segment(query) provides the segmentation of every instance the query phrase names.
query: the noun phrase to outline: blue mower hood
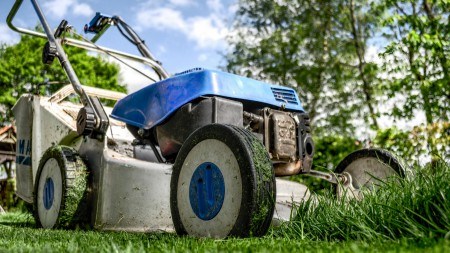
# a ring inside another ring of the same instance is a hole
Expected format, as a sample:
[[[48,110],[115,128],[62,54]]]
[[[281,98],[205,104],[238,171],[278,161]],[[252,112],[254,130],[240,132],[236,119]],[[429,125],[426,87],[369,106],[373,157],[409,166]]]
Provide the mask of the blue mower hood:
[[[239,101],[243,103],[250,102],[256,103],[273,108],[285,108],[285,110],[303,112],[304,110],[296,93],[293,89],[276,85],[272,85],[259,81],[224,72],[212,70],[197,70],[199,71],[186,72],[147,86],[133,93],[118,101],[112,112],[111,117],[115,119],[140,128],[149,129],[157,125],[163,121],[183,105],[192,101],[202,96],[217,96]]]

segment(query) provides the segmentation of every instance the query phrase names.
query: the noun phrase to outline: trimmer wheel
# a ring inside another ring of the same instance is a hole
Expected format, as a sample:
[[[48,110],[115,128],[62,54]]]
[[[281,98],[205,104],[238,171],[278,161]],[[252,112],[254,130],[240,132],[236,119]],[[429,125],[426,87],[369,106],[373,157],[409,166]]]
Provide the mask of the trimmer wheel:
[[[85,165],[75,150],[69,147],[63,146],[55,146],[48,149],[41,158],[36,177],[36,181],[34,191],[34,214],[37,226],[45,228],[68,228],[87,221],[88,214],[87,211],[87,196],[88,176]]]
[[[211,124],[199,129],[189,136],[183,145],[175,161],[171,181],[171,212],[175,228],[178,234],[186,234],[199,237],[223,238],[229,236],[245,237],[250,236],[262,236],[267,232],[273,215],[276,194],[273,167],[264,146],[251,132],[234,126],[217,124]]]
[[[350,181],[336,187],[336,192],[339,197],[344,196],[351,198],[354,197],[360,199],[362,198],[361,190],[365,189],[372,190],[380,186],[390,178],[401,177],[405,177],[405,168],[397,158],[391,153],[382,149],[361,149],[350,154],[341,161],[335,169],[335,173],[343,174],[344,176],[348,173]]]

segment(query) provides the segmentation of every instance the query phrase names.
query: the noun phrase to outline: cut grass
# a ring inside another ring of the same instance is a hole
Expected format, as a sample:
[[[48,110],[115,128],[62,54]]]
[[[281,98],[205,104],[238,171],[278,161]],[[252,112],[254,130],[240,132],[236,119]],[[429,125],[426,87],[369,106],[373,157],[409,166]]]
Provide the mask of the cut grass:
[[[284,224],[281,228],[271,229],[265,237],[259,238],[215,240],[179,236],[167,233],[146,233],[107,232],[76,230],[52,230],[36,229],[31,215],[22,213],[11,213],[0,216],[0,251],[25,252],[195,252],[367,252],[450,252],[450,205],[448,201],[450,197],[450,169],[448,164],[441,164],[432,170],[425,168],[417,171],[413,179],[404,181],[399,184],[387,183],[383,189],[366,195],[362,201],[349,201],[338,200],[331,196],[318,196],[318,202],[306,202],[299,206],[299,216],[292,222]]]
[[[262,238],[237,239],[233,238],[224,240],[201,239],[189,237],[181,237],[174,234],[164,233],[153,233],[149,234],[118,232],[108,232],[73,230],[55,230],[35,229],[31,215],[20,213],[13,213],[0,216],[0,251],[4,250],[12,252],[426,252],[445,252],[450,250],[450,241],[442,240],[423,240],[419,241],[403,239],[397,240],[364,242],[360,241],[343,241],[339,242],[321,241],[315,241],[307,239],[295,239],[276,236],[273,232]]]

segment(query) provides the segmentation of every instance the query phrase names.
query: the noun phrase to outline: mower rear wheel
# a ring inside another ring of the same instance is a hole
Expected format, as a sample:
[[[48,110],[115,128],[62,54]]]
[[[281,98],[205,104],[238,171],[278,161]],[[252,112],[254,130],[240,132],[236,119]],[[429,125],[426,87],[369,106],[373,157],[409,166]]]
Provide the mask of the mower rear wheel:
[[[64,146],[55,146],[48,149],[41,158],[36,177],[36,181],[34,191],[34,215],[37,227],[50,228],[69,228],[87,221],[88,214],[87,211],[87,197],[88,177],[86,167],[76,151],[72,148]]]
[[[175,161],[171,181],[171,212],[176,232],[181,235],[186,234],[199,237],[205,237],[222,238],[230,236],[242,237],[253,236],[261,236],[266,233],[270,225],[274,210],[276,193],[275,188],[275,180],[272,163],[264,146],[251,132],[231,125],[211,124],[199,129],[189,136],[183,145]]]
[[[336,192],[339,197],[345,196],[349,198],[353,198],[362,199],[362,190],[373,190],[379,187],[389,179],[401,177],[405,177],[405,168],[400,161],[391,153],[382,149],[361,149],[350,154],[341,161],[335,169],[335,173],[343,174],[348,173],[352,181],[336,186]]]

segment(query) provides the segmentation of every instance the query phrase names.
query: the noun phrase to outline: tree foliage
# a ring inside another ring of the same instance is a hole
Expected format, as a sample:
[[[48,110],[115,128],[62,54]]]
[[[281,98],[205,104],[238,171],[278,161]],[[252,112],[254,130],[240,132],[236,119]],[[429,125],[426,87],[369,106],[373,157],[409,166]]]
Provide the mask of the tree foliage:
[[[429,153],[437,160],[444,161],[450,161],[450,122],[438,122],[430,125],[415,126],[412,130],[402,130],[394,127],[378,131],[374,139],[374,143],[379,146],[389,149],[401,157],[405,157],[408,158],[407,163],[411,166],[413,166],[424,163],[424,161],[428,162],[430,158]]]
[[[362,12],[365,1],[356,2],[351,0],[328,1],[300,0],[291,1],[255,0],[240,1],[235,24],[236,36],[230,37],[231,50],[226,56],[227,62],[226,69],[232,72],[296,88],[315,125],[324,128],[329,132],[343,134],[352,134],[355,127],[352,120],[361,118],[375,129],[378,129],[376,106],[377,102],[374,97],[374,86],[377,82],[376,73],[377,66],[366,61],[367,40],[371,38],[374,19]]]
[[[22,94],[28,92],[38,92],[46,94],[51,94],[63,86],[70,83],[68,79],[57,59],[49,66],[42,63],[42,50],[46,41],[39,38],[27,36],[21,36],[20,42],[13,45],[7,45],[3,44],[0,49],[0,103],[3,107],[4,111],[0,117],[2,121],[11,119],[11,108]],[[126,87],[119,84],[119,67],[98,56],[96,57],[88,55],[86,51],[82,49],[73,47],[65,46],[64,49],[80,81],[84,85],[93,86],[109,90],[113,90],[122,92],[126,92]]]
[[[389,98],[401,97],[403,101],[398,101],[389,115],[395,118],[401,118],[414,119],[419,112],[424,112],[426,120],[426,129],[435,129],[435,126],[450,121],[450,78],[449,74],[450,62],[450,2],[442,0],[401,1],[385,0],[380,2],[373,8],[381,19],[381,25],[385,28],[384,37],[390,41],[383,53],[386,62],[385,69],[389,78],[383,82],[385,91]],[[434,160],[443,155],[442,150],[436,143],[433,131],[421,131],[426,138],[426,150],[430,151]],[[448,140],[449,131],[445,131],[437,134],[442,135],[444,140]]]
[[[405,98],[403,103],[397,103],[392,111],[391,116],[412,119],[418,111],[424,111],[426,118],[426,123],[430,125],[438,121],[449,121],[450,115],[450,78],[449,74],[450,64],[450,2],[445,0],[397,1],[385,0],[379,2],[374,9],[381,18],[381,25],[385,28],[384,37],[390,41],[383,54],[387,63],[385,68],[389,78],[384,81],[384,87],[387,94],[391,97],[400,95]]]
[[[446,0],[338,0],[334,1],[314,0],[240,0],[234,26],[235,35],[229,38],[230,48],[225,57],[227,62],[225,68],[229,71],[274,83],[293,87],[297,90],[305,108],[309,113],[315,126],[314,134],[320,138],[353,136],[374,138],[377,132],[376,141],[367,142],[373,145],[401,150],[403,155],[412,156],[417,154],[409,151],[411,144],[411,132],[419,132],[424,144],[420,152],[432,153],[436,157],[445,155],[442,145],[447,146],[449,131],[437,126],[447,124],[450,117],[450,79],[449,75],[450,61],[450,2]],[[397,121],[416,120],[416,116],[422,113],[426,116],[424,125],[413,129],[379,129],[389,119],[391,126]],[[369,60],[369,49],[375,49],[381,56],[375,61]],[[389,143],[397,139],[398,144]]]

